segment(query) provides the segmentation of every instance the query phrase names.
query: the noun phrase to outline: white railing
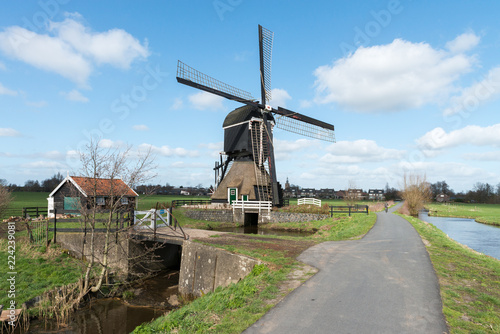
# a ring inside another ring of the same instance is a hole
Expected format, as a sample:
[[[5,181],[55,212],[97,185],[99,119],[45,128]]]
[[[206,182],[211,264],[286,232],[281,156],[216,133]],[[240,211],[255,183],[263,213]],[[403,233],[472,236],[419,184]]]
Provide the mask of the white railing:
[[[299,198],[298,201],[298,205],[305,205],[309,204],[310,205],[315,205],[321,207],[321,200],[313,198]]]
[[[232,203],[233,211],[233,215],[236,208],[237,209],[241,209],[243,214],[246,210],[251,210],[253,211],[258,210],[258,211],[260,215],[263,211],[267,211],[268,215],[270,214],[272,207],[272,202],[270,201],[250,201],[234,200]]]
[[[134,211],[134,229],[140,229],[149,228],[154,230],[158,227],[165,226],[171,226],[171,216],[167,209],[155,210],[154,208],[146,211]],[[138,215],[146,215],[142,218],[137,218]],[[161,223],[157,225],[157,221],[161,221]],[[166,215],[165,217],[161,215]]]

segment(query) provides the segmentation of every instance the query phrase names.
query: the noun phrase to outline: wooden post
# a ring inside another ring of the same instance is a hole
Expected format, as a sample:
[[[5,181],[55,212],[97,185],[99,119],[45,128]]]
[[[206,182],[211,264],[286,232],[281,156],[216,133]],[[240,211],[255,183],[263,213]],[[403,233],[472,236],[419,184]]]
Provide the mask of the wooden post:
[[[48,248],[49,244],[49,221],[47,218],[46,225],[46,245]]]
[[[351,215],[351,206],[347,207],[349,208],[349,218]]]
[[[54,243],[58,242],[57,241],[56,238],[57,230],[56,223],[57,225],[57,220],[56,215],[57,211],[54,207]]]
[[[154,240],[156,240],[156,234],[157,226],[156,221],[157,217],[158,203],[158,201],[155,206],[155,211],[153,216],[154,220],[153,222],[154,226],[153,229],[154,227]]]

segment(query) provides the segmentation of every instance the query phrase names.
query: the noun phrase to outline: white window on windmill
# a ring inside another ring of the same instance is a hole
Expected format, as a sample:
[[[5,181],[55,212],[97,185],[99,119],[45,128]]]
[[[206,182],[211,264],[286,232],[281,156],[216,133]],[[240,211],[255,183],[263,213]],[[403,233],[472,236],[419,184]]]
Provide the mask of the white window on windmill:
[[[120,203],[123,205],[128,205],[129,202],[128,197],[123,197],[120,199]]]

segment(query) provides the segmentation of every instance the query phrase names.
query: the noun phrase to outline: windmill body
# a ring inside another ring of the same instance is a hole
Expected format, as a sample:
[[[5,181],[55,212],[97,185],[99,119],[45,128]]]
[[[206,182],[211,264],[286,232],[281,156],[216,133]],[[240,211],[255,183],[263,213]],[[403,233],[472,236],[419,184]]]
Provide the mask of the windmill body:
[[[227,115],[223,123],[224,135],[224,150],[221,154],[220,162],[216,162],[215,169],[215,177],[216,189],[212,197],[212,202],[230,202],[234,200],[269,202],[276,206],[282,205],[283,201],[281,187],[277,181],[273,142],[273,130],[275,126],[281,129],[322,140],[335,141],[333,125],[280,107],[276,109],[271,107],[267,104],[271,97],[271,60],[273,33],[259,25],[260,76],[261,90],[261,103],[254,99],[250,93],[224,83],[200,72],[179,61],[177,69],[177,81],[184,84],[245,104],[245,106],[235,109]]]
[[[226,158],[225,162],[217,165],[215,169],[221,169],[231,164],[228,172],[222,171],[216,179],[217,188],[212,197],[212,202],[228,202],[231,190],[236,190],[236,198],[252,201],[272,201],[272,184],[268,164],[270,153],[267,143],[264,139],[267,135],[266,130],[272,131],[275,119],[271,116],[266,125],[259,109],[253,106],[244,106],[236,109],[227,115],[223,123],[224,135],[224,154]],[[282,197],[278,191],[278,203],[282,203]]]

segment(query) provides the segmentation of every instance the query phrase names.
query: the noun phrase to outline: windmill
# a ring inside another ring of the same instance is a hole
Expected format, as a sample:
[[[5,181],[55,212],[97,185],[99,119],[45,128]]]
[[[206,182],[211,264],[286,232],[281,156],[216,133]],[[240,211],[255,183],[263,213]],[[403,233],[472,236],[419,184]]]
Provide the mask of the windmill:
[[[215,163],[216,190],[212,196],[212,201],[226,201],[237,198],[240,194],[244,200],[271,201],[274,206],[279,206],[283,203],[281,187],[277,181],[273,141],[273,126],[278,128],[317,139],[335,142],[334,126],[325,122],[303,115],[281,107],[273,108],[268,103],[271,99],[271,68],[272,48],[274,33],[260,25],[258,26],[259,42],[261,99],[259,103],[251,94],[206,75],[185,64],[179,60],[177,66],[177,82],[245,104],[234,110],[227,115],[223,123],[224,135],[224,154],[226,158]]]

